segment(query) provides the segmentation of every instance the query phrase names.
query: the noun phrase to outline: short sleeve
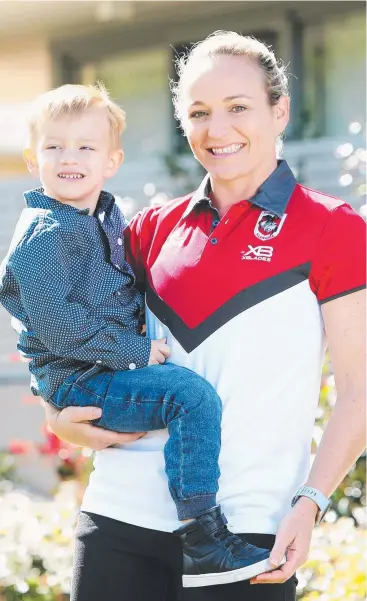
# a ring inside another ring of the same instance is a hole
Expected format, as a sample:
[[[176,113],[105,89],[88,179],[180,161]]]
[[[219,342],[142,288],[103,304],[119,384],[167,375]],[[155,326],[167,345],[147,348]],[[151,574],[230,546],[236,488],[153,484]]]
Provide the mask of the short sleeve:
[[[348,204],[343,204],[333,210],[324,229],[311,266],[310,275],[310,286],[321,305],[322,304],[339,297],[363,289],[366,285],[366,225],[363,219]]]

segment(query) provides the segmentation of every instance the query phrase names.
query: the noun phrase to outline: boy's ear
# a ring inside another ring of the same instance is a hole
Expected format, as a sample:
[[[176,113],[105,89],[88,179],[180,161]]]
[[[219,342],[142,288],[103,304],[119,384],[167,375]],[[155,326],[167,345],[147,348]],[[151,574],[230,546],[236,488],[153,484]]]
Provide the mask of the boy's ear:
[[[117,149],[113,151],[112,151],[110,155],[109,166],[108,164],[106,175],[105,175],[107,178],[112,177],[116,173],[123,162],[124,160],[124,153],[122,149]]]
[[[33,175],[37,177],[39,174],[38,165],[37,161],[36,156],[32,149],[28,148],[24,150],[23,155],[25,161],[27,165],[29,172]]]

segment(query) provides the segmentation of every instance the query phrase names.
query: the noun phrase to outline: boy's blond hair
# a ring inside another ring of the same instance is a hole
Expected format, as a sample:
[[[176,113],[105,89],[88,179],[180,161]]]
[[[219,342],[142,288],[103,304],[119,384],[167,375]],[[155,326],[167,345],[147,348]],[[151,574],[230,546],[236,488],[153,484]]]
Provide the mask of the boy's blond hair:
[[[85,85],[67,84],[42,94],[33,102],[28,119],[28,137],[27,144],[29,148],[35,148],[38,133],[45,120],[50,119],[56,119],[59,117],[76,115],[86,109],[92,107],[101,107],[105,108],[109,120],[110,128],[111,146],[115,149],[121,147],[121,135],[125,128],[125,113],[122,108],[109,98],[109,94],[102,82],[95,85]]]

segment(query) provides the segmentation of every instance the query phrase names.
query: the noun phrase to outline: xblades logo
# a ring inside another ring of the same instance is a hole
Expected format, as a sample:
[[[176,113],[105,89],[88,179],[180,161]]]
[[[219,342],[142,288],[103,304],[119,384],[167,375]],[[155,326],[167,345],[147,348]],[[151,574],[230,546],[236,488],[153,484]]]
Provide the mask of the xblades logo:
[[[253,247],[252,245],[248,245],[249,251],[241,251],[241,260],[256,260],[261,261],[270,262],[273,254],[273,247],[267,246],[261,246]]]

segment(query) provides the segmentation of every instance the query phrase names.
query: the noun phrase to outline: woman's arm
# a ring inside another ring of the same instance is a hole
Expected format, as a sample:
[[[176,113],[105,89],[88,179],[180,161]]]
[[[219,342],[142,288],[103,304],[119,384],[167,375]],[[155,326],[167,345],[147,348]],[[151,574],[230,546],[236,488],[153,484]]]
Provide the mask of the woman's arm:
[[[325,303],[322,307],[322,311],[337,388],[337,400],[325,430],[306,484],[320,490],[328,498],[341,482],[366,447],[366,292],[361,290]],[[279,527],[271,558],[275,565],[287,549],[287,561],[280,569],[270,573],[260,575],[252,581],[253,584],[280,583],[289,579],[306,559],[308,554],[317,508],[312,500],[302,497],[284,518]]]
[[[317,488],[328,497],[333,493],[365,448],[366,442],[366,292],[362,290],[326,303],[322,307],[322,311],[335,379],[337,392],[337,400],[325,430],[314,462],[306,484]]]
[[[75,445],[86,447],[96,450],[101,450],[107,447],[115,445],[119,445],[134,441],[145,435],[145,433],[118,433],[91,425],[89,421],[101,417],[102,410],[95,407],[69,407],[59,411],[48,403],[43,402],[46,416],[46,420],[52,431],[61,439]]]

